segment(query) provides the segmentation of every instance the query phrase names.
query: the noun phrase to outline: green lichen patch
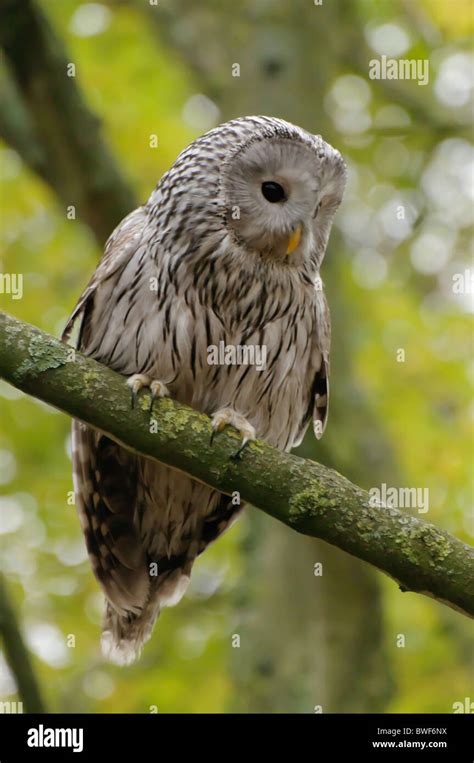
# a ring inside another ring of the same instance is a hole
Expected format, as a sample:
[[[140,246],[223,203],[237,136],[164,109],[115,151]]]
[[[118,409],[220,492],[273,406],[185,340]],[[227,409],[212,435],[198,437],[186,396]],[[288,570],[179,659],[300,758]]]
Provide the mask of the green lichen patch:
[[[27,377],[32,379],[36,378],[43,373],[49,370],[61,367],[68,362],[68,352],[66,346],[47,340],[40,334],[33,334],[27,344],[27,350],[29,357],[24,359],[15,371],[15,380],[19,381],[23,380]]]
[[[320,487],[316,482],[313,488],[309,488],[302,491],[291,497],[289,503],[289,518],[291,523],[295,524],[304,519],[308,519],[323,516],[326,509],[332,505],[332,501]]]
[[[84,391],[88,394],[97,394],[97,390],[101,387],[105,387],[104,382],[104,377],[100,370],[88,369],[82,373],[81,378],[82,387]]]

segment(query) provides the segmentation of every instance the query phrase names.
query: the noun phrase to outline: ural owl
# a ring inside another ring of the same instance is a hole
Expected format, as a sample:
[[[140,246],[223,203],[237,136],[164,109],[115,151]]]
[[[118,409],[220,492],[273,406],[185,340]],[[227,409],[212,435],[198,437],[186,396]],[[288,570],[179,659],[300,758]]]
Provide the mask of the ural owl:
[[[167,395],[210,415],[216,432],[229,423],[242,432],[242,446],[256,436],[285,451],[300,443],[311,419],[319,438],[327,420],[330,335],[330,320],[319,274],[333,219],[343,194],[346,172],[341,154],[321,139],[283,120],[266,117],[244,117],[222,124],[190,144],[159,182],[146,204],[131,212],[110,236],[102,259],[73,312],[63,335],[67,340],[76,319],[80,319],[78,349],[129,378],[133,401],[142,386],[150,387],[153,397]],[[73,423],[73,474],[78,511],[93,569],[107,599],[102,643],[104,654],[117,663],[128,663],[138,655],[162,607],[177,603],[187,587],[195,558],[233,522],[241,509],[217,491],[152,460],[132,454],[92,428],[77,421]],[[209,363],[209,347],[265,348],[265,365]]]

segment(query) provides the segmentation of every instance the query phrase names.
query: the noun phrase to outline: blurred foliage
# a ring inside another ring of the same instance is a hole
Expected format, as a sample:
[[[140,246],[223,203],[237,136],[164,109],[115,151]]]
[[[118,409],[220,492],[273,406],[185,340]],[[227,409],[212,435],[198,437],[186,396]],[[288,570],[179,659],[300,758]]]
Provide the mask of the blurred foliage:
[[[469,542],[473,444],[471,291],[454,294],[452,276],[469,268],[472,150],[468,142],[472,69],[467,38],[473,27],[469,0],[378,3],[354,0],[365,43],[371,44],[374,58],[393,49],[394,58],[429,58],[430,84],[371,81],[349,49],[334,80],[326,82],[325,115],[334,127],[331,139],[348,159],[351,182],[337,221],[336,242],[328,254],[337,260],[335,288],[340,290],[351,310],[347,330],[356,360],[356,373],[394,453],[402,485],[430,488],[429,519]],[[1,561],[22,619],[48,707],[53,711],[128,712],[221,712],[233,703],[233,681],[228,668],[235,624],[233,592],[249,583],[242,576],[242,542],[249,522],[245,517],[196,564],[190,592],[177,608],[164,612],[139,664],[123,670],[104,663],[98,654],[102,598],[89,568],[74,506],[70,505],[69,421],[62,415],[0,382],[2,435],[0,441]],[[204,96],[197,72],[157,40],[139,3],[84,4],[73,0],[45,0],[42,4],[66,45],[80,84],[92,108],[102,117],[105,133],[140,199],[146,200],[155,183],[189,141],[219,121],[219,108]],[[2,147],[2,272],[24,273],[24,299],[0,295],[2,308],[58,336],[100,253],[87,227],[66,217],[66,209],[40,181],[27,171],[15,151]],[[400,592],[388,579],[384,583],[386,646],[398,683],[390,711],[451,712],[453,703],[472,695],[473,668],[467,620],[433,601]],[[0,698],[16,699],[14,682],[3,662],[0,666]],[[344,430],[327,432],[344,460]],[[176,18],[179,34],[187,36],[186,18]],[[258,32],[267,45],[273,29],[262,26]],[[306,3],[304,13],[324,13],[324,8]],[[269,3],[255,0],[253,7],[262,13]],[[397,635],[405,635],[405,648],[397,647]],[[158,148],[149,147],[152,135],[158,135]],[[396,362],[399,349],[405,351],[405,362]],[[225,3],[230,17],[239,11]]]

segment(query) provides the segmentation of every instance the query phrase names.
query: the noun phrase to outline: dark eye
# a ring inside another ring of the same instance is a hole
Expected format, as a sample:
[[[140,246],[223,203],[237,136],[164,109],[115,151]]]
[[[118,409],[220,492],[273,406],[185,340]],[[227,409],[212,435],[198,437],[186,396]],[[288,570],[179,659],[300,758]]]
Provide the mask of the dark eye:
[[[282,201],[286,199],[285,192],[281,185],[273,181],[267,181],[262,183],[261,190],[262,188],[262,193],[266,200],[272,203],[276,203]]]

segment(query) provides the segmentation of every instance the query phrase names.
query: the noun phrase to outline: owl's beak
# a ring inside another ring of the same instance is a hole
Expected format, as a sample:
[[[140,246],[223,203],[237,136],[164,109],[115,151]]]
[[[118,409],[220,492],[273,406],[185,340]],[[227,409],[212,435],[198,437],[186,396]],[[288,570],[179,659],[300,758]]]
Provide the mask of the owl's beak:
[[[302,226],[298,225],[289,237],[287,249],[285,254],[290,255],[294,251],[300,242],[302,233]]]

